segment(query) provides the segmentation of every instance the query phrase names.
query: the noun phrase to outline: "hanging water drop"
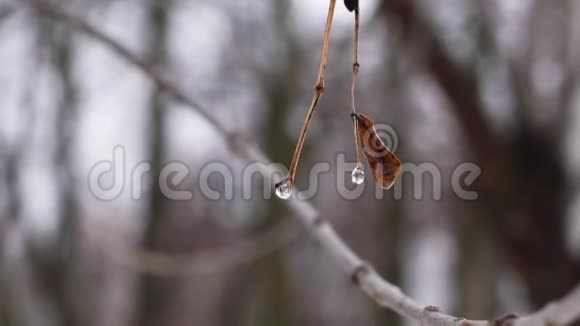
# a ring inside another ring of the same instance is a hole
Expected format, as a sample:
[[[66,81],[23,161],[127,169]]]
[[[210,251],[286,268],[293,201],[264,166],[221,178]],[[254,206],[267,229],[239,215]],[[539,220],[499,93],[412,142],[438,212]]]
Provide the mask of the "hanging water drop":
[[[292,194],[292,188],[288,182],[284,182],[278,186],[277,186],[275,191],[277,196],[282,199],[286,200],[290,198]]]
[[[365,178],[365,173],[361,166],[356,165],[358,166],[353,170],[351,175],[353,183],[359,185],[363,183]]]

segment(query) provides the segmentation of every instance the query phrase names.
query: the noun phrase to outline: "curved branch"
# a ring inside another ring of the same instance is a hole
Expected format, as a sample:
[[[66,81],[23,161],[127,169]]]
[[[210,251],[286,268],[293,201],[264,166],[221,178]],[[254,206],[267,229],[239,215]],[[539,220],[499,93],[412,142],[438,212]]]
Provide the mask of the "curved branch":
[[[566,325],[571,324],[580,318],[580,285],[578,285],[565,297],[557,301],[548,304],[543,308],[536,312],[516,320],[515,325]]]
[[[462,325],[543,325],[555,322],[566,324],[580,317],[580,286],[573,290],[571,294],[539,311],[533,314],[522,317],[511,315],[499,320],[486,321],[468,320],[460,317],[456,317],[442,313],[437,306],[423,306],[405,294],[396,286],[380,277],[370,265],[366,263],[352,251],[338,235],[329,222],[324,219],[310,203],[293,198],[284,202],[295,212],[297,217],[317,240],[329,255],[333,256],[343,273],[349,277],[372,299],[380,306],[389,308],[401,315],[423,325],[443,325],[447,326]],[[81,31],[94,37],[107,45],[118,54],[140,69],[166,91],[206,118],[223,136],[234,152],[244,158],[256,161],[268,162],[270,161],[262,151],[244,138],[230,133],[224,128],[220,122],[208,114],[206,110],[180,90],[175,84],[157,69],[108,36],[102,33],[79,17],[65,12],[59,8],[43,2],[30,0],[33,5],[43,14],[52,16],[73,28]],[[268,175],[275,172],[271,166],[262,166],[262,172]]]

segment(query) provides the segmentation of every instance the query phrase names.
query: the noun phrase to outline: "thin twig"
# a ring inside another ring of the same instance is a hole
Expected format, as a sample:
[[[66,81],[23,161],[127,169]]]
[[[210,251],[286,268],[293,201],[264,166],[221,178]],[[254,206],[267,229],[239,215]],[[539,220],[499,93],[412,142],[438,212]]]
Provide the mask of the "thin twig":
[[[329,222],[322,218],[314,207],[308,202],[293,198],[284,202],[296,213],[296,217],[305,225],[313,237],[317,239],[325,251],[333,257],[342,271],[347,275],[368,295],[380,306],[389,308],[401,315],[421,325],[442,325],[446,326],[463,325],[467,326],[507,324],[524,325],[545,325],[553,321],[566,324],[580,317],[580,286],[573,290],[570,294],[536,313],[522,317],[513,317],[508,319],[485,321],[475,321],[449,315],[442,313],[436,306],[423,306],[405,294],[396,286],[386,281],[379,276],[370,265],[361,260],[344,242],[337,234]],[[34,3],[41,13],[49,14],[61,20],[74,28],[93,36],[109,46],[119,54],[142,70],[163,88],[179,99],[189,99],[173,83],[169,83],[160,73],[150,73],[156,70],[111,38],[106,36],[79,17],[67,13],[56,7],[47,10],[47,5],[38,5],[38,1]],[[222,126],[218,120],[212,118],[207,121],[221,132],[231,148],[240,149],[236,153],[248,159],[266,162],[270,161],[257,147],[248,142],[237,142]],[[210,117],[203,108],[193,101],[189,100],[183,102],[205,117]],[[269,165],[264,165],[261,172],[267,174],[277,172]]]
[[[529,315],[520,318],[515,320],[515,325],[566,325],[571,324],[580,318],[580,285],[577,285],[568,295],[561,299],[548,304],[538,311]]]
[[[284,180],[275,185],[277,187],[285,183],[286,183],[290,186],[294,186],[296,172],[307,134],[311,124],[313,116],[316,110],[319,101],[324,91],[325,85],[324,87],[329,45],[336,0],[330,0],[330,2],[323,40],[322,52],[318,75],[316,83],[314,87],[314,95],[303,125],[290,166],[287,179]]]
[[[351,103],[351,113],[356,114],[355,96],[356,82],[360,66],[359,57],[359,48],[360,16],[359,18],[360,8],[357,0],[356,6],[354,10],[354,19],[355,23],[354,34],[354,58],[352,76],[350,95]],[[354,133],[357,163],[357,168],[361,168],[363,164],[362,161],[362,154],[360,149],[361,145],[358,135],[358,126],[357,121],[353,118]]]

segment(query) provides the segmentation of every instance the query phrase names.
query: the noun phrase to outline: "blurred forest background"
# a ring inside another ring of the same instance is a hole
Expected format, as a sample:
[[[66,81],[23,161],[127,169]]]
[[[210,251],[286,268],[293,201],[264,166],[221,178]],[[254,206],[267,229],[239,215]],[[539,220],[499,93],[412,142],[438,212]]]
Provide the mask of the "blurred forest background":
[[[0,13],[0,326],[57,325],[194,325],[217,326],[242,325],[404,325],[394,313],[377,307],[349,282],[276,197],[211,201],[200,194],[196,179],[201,168],[210,162],[226,161],[237,177],[248,163],[233,154],[219,134],[201,116],[159,89],[157,84],[101,42],[59,19],[34,11],[28,1],[1,0]],[[580,53],[580,1],[570,0],[361,0],[361,66],[356,107],[377,122],[393,125],[399,136],[398,154],[404,162],[436,164],[443,172],[443,199],[434,201],[428,177],[423,198],[415,199],[412,179],[403,176],[404,198],[395,200],[391,190],[377,201],[370,179],[361,199],[346,201],[337,194],[335,176],[323,175],[313,203],[351,246],[383,275],[420,302],[438,305],[454,315],[486,319],[513,311],[525,313],[563,295],[580,281],[580,104],[578,96]],[[311,95],[317,71],[328,1],[172,0],[113,0],[107,1],[63,0],[51,4],[82,18],[147,61],[166,70],[169,76],[232,132],[244,134],[276,161],[288,165]],[[339,152],[355,158],[348,98],[352,65],[353,17],[339,2],[331,42],[326,86],[299,170],[299,189],[314,162],[334,162]],[[111,158],[116,145],[125,148],[126,176],[138,162],[149,161],[155,177],[166,162],[185,161],[193,173],[180,187],[195,191],[192,201],[170,201],[150,179],[139,200],[133,200],[129,185],[115,201],[101,201],[91,194],[86,181],[92,165]],[[462,162],[474,162],[484,171],[472,188],[480,192],[477,201],[462,201],[451,192],[450,173]],[[223,180],[211,179],[213,187],[224,187]]]

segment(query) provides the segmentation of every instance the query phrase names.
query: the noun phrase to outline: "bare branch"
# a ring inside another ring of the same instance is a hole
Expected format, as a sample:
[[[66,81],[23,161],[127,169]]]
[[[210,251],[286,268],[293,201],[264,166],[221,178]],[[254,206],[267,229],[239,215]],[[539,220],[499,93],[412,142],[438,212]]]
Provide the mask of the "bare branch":
[[[295,151],[291,162],[287,178],[276,184],[276,188],[285,183],[292,187],[294,186],[296,172],[307,134],[320,99],[324,92],[325,86],[324,87],[330,37],[334,15],[336,0],[330,0],[330,2],[323,40],[323,45],[317,80],[314,87],[314,94],[299,136]]]
[[[532,326],[549,325],[567,325],[577,321],[580,317],[580,285],[578,285],[565,297],[557,301],[547,304],[545,307],[538,311],[522,318],[515,320],[515,325],[528,325]]]
[[[300,230],[294,222],[286,221],[278,224],[254,238],[237,242],[231,246],[189,254],[173,254],[136,248],[129,242],[121,240],[110,226],[101,223],[97,225],[92,223],[85,228],[85,232],[88,236],[89,243],[104,254],[108,255],[113,262],[138,273],[163,277],[177,277],[197,275],[209,275],[216,274],[233,269],[233,268],[259,260],[286,246],[300,235]]]
[[[403,293],[398,287],[381,278],[370,265],[366,263],[351,250],[338,235],[330,223],[320,216],[317,210],[308,202],[293,198],[284,202],[295,212],[296,216],[319,242],[329,255],[333,256],[341,271],[347,275],[371,298],[380,306],[389,308],[401,315],[422,325],[500,325],[504,324],[531,325],[542,325],[553,322],[566,324],[580,317],[580,287],[576,288],[571,294],[562,299],[531,315],[518,318],[514,314],[500,320],[484,321],[475,321],[449,315],[443,313],[435,306],[423,306]],[[165,90],[205,117],[223,136],[232,149],[237,149],[235,152],[245,158],[255,161],[270,162],[265,154],[254,145],[246,141],[239,141],[240,137],[234,137],[223,127],[219,121],[212,117],[199,105],[185,94],[172,82],[156,68],[150,65],[110,37],[105,35],[79,17],[67,13],[56,7],[35,1],[33,3],[40,13],[52,16],[74,28],[90,35],[106,44],[117,53],[139,68]],[[272,167],[263,165],[263,173],[270,174],[274,172]]]
[[[356,3],[348,3],[347,8],[350,4],[353,8],[355,20],[354,27],[354,58],[352,74],[350,94],[351,106],[351,113],[356,115],[356,105],[355,100],[356,82],[358,73],[360,68],[359,55],[359,45],[360,23],[360,12],[358,4],[358,0]],[[363,165],[362,160],[362,154],[360,148],[360,141],[358,135],[358,125],[355,119],[353,119],[354,131],[355,145],[357,161],[357,168],[362,168]]]

